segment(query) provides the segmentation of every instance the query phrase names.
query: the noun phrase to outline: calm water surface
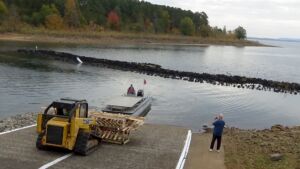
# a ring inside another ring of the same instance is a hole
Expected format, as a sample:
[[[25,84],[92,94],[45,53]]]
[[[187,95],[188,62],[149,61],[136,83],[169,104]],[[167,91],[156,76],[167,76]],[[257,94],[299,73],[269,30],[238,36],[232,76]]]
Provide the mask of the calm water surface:
[[[126,46],[121,47],[117,50],[114,48],[63,48],[57,48],[56,50],[87,56],[117,60],[139,62],[147,62],[161,65],[165,68],[182,70],[196,72],[204,72],[217,74],[221,73],[223,74],[240,75],[252,77],[257,77],[281,81],[287,81],[300,83],[300,68],[300,43],[290,42],[274,42],[265,41],[265,43],[280,46],[276,48],[270,47],[243,47],[221,46],[197,47],[186,47],[170,46],[166,47],[148,46],[147,47],[143,46],[138,47]]]
[[[48,61],[22,57],[0,52],[0,117],[5,117],[23,112],[38,111],[40,107],[45,106],[53,100],[64,97],[86,98],[92,106],[102,107],[107,99],[124,93],[131,82],[137,88],[143,88],[143,78],[148,82],[145,88],[146,94],[151,95],[154,99],[152,110],[147,118],[148,122],[178,125],[188,127],[198,131],[204,123],[210,122],[217,113],[224,113],[228,125],[244,128],[264,128],[277,123],[289,125],[299,125],[300,119],[299,106],[300,96],[281,94],[276,93],[210,85],[162,78],[103,68],[92,67],[84,65],[80,66],[56,61]],[[70,52],[81,55],[118,60],[141,62],[149,62],[159,64],[166,68],[199,72],[220,73],[258,77],[270,79],[296,82],[300,83],[300,55],[300,43],[266,41],[273,45],[282,46],[278,48],[252,47],[239,48],[235,47],[213,46],[208,47],[144,46],[96,47],[39,44],[39,48]],[[0,42],[0,51],[35,47],[32,43],[17,43]]]

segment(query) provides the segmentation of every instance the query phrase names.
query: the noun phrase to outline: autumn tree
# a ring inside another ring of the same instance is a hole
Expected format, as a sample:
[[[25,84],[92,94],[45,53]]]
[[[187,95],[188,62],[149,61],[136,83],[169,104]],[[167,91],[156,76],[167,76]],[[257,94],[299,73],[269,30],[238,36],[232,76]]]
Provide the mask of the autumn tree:
[[[210,27],[207,14],[204,12],[194,12],[189,10],[185,10],[168,6],[155,5],[143,0],[0,0],[0,19],[2,29],[5,21],[10,20],[10,23],[21,23],[25,22],[34,26],[45,25],[46,28],[51,29],[59,29],[65,26],[76,28],[88,23],[89,27],[84,27],[92,31],[97,30],[104,30],[103,25],[113,30],[141,32],[182,34],[187,35],[194,35],[204,37],[214,36],[215,37],[226,37],[244,39],[246,38],[246,30],[238,28],[230,34],[228,30],[221,28],[222,32],[216,27]],[[22,26],[16,26],[13,24],[12,28],[22,28]],[[60,25],[63,17],[64,26]],[[15,10],[10,10],[12,6],[14,6]],[[10,11],[15,11],[12,15]],[[10,25],[6,26],[10,29]]]
[[[116,11],[112,10],[113,11],[110,11],[107,18],[107,22],[110,29],[115,30],[120,30],[120,18]]]
[[[64,16],[64,20],[66,24],[67,25],[71,27],[79,27],[80,25],[80,18],[79,11],[77,9],[76,1],[74,0],[65,0],[65,7]]]
[[[51,29],[58,30],[63,28],[64,26],[63,20],[61,16],[58,14],[50,14],[52,15],[48,15],[45,20],[45,24],[46,28]]]
[[[181,19],[180,26],[180,30],[183,35],[188,35],[190,36],[194,34],[195,32],[195,26],[191,18],[189,17],[183,17],[185,18]]]
[[[30,21],[31,23],[37,26],[43,24],[44,24],[46,17],[49,15],[55,14],[59,14],[59,12],[54,4],[50,4],[52,5],[42,5],[42,6],[39,11],[33,13]]]
[[[240,26],[234,30],[234,35],[235,33],[236,38],[241,39],[246,39],[247,34],[245,29],[242,27]]]

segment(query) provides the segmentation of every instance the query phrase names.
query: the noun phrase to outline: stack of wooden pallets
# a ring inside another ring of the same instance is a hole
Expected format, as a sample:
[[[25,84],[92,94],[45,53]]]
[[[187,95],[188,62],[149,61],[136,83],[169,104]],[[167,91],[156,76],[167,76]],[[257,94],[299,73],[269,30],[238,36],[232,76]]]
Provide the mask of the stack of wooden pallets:
[[[125,144],[130,141],[129,140],[130,132],[136,129],[144,124],[144,117],[136,117],[128,115],[120,114],[116,114],[101,112],[92,112],[91,111],[90,116],[96,119],[96,124],[97,122],[96,128],[96,132],[102,139],[102,141],[107,142],[119,144]]]

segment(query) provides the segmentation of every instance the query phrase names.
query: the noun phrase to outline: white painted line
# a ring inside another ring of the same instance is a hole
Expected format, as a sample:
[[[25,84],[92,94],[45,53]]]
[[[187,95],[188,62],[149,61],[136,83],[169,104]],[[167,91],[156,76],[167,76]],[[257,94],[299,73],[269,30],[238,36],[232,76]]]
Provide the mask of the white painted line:
[[[39,168],[40,169],[46,169],[60,162],[61,161],[62,161],[67,158],[73,155],[71,154],[73,153],[69,153],[69,154],[63,156],[59,158],[58,158],[55,160],[44,165]]]
[[[17,131],[22,130],[27,128],[34,127],[37,125],[35,124],[33,125],[31,125],[19,128],[14,129],[9,131],[1,132],[0,135],[6,134]]]
[[[187,135],[183,149],[181,153],[181,155],[179,159],[177,164],[176,169],[183,169],[185,162],[189,149],[192,136],[191,130],[189,130]]]
[[[45,169],[49,168],[49,167],[54,165],[63,160],[71,156],[73,154],[71,153],[68,154],[63,156],[55,160],[44,165],[39,168],[40,169]],[[10,133],[21,130],[29,128],[34,127],[37,125],[35,124],[33,125],[31,125],[15,129],[8,131],[7,131],[0,133],[0,135],[2,135]]]

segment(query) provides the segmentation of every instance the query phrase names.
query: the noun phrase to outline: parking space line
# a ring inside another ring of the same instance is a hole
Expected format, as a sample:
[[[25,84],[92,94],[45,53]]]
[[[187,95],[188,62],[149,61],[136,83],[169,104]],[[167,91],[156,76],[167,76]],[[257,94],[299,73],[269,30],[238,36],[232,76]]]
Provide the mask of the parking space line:
[[[73,153],[70,153],[68,154],[56,159],[56,160],[50,162],[40,167],[39,169],[46,169],[60,162],[61,161],[62,161],[67,158],[73,155],[71,154]]]
[[[26,126],[24,127],[18,128],[11,130],[3,132],[0,133],[0,135],[2,135],[17,131],[29,128],[34,127],[37,125],[35,124],[33,125]]]

